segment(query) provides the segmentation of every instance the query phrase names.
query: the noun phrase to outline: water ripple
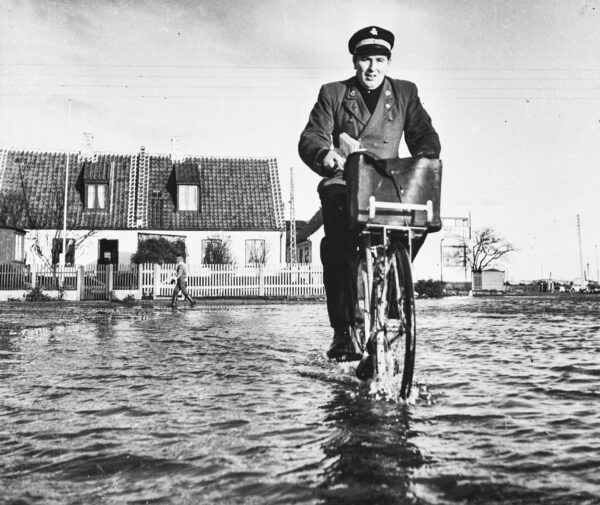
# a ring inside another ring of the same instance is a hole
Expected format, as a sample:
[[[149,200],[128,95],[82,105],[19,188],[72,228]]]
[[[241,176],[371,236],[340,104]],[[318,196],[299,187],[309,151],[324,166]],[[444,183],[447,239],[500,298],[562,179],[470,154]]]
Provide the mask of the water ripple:
[[[0,337],[0,503],[55,504],[145,503],[394,504],[599,504],[600,414],[596,407],[600,388],[600,327],[597,321],[600,298],[537,298],[478,299],[462,298],[418,302],[417,401],[407,406],[378,401],[369,396],[369,388],[353,376],[352,365],[329,363],[324,355],[330,336],[324,304],[213,305],[174,315],[171,311],[102,313],[78,309],[74,324],[40,327],[30,331],[7,328]]]

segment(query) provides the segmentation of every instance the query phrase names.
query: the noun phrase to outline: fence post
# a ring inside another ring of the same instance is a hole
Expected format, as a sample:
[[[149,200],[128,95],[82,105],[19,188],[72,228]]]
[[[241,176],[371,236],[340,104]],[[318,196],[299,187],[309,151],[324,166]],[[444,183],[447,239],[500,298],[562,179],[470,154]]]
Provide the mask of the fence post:
[[[264,268],[263,263],[259,264],[258,272],[259,278],[259,296],[264,297],[265,295],[265,283]]]
[[[153,298],[155,301],[158,297],[160,288],[160,278],[161,274],[160,269],[160,265],[155,263],[153,266]]]
[[[35,264],[32,264],[31,266],[30,264],[31,283],[31,288],[33,289],[35,288],[37,283],[36,274],[36,268]]]
[[[144,299],[143,298],[143,264],[141,263],[137,264],[138,282],[138,295],[140,300]]]
[[[113,283],[113,275],[114,265],[110,262],[106,267],[106,276],[107,294],[107,298],[108,300],[112,300],[113,288],[114,284]]]
[[[84,271],[84,267],[83,265],[79,265],[77,271],[77,301],[80,301],[85,299],[85,295],[84,290],[85,292]]]

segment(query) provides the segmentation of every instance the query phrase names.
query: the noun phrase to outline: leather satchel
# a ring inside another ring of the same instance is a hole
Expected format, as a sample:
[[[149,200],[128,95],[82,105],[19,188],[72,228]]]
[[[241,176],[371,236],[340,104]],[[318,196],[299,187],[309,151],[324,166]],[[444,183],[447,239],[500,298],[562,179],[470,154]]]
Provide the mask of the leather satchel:
[[[414,158],[379,159],[368,152],[357,152],[350,155],[345,163],[344,176],[346,183],[351,226],[363,228],[367,223],[385,226],[405,226],[423,228],[430,232],[436,232],[441,229],[440,206],[442,163],[440,159]],[[369,218],[370,196],[374,196],[377,202],[415,204],[425,205],[431,200],[433,210],[432,219],[428,220],[426,210],[402,210],[378,209],[373,219]]]

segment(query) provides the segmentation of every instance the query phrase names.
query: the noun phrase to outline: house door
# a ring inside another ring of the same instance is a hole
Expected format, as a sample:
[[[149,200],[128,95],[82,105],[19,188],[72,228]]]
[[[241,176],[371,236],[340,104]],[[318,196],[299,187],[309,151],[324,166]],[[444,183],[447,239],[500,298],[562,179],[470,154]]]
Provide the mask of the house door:
[[[98,264],[104,265],[109,264],[118,265],[118,240],[102,239],[99,242],[99,253]]]

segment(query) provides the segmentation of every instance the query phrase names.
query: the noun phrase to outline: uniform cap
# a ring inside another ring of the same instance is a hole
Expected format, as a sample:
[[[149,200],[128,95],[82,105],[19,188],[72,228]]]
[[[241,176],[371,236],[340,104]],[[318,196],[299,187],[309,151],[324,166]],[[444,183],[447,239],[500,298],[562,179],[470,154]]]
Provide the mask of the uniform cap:
[[[351,54],[355,55],[374,54],[383,54],[389,57],[394,44],[394,37],[393,33],[385,29],[375,26],[369,26],[358,31],[351,37],[348,43],[348,47]]]

